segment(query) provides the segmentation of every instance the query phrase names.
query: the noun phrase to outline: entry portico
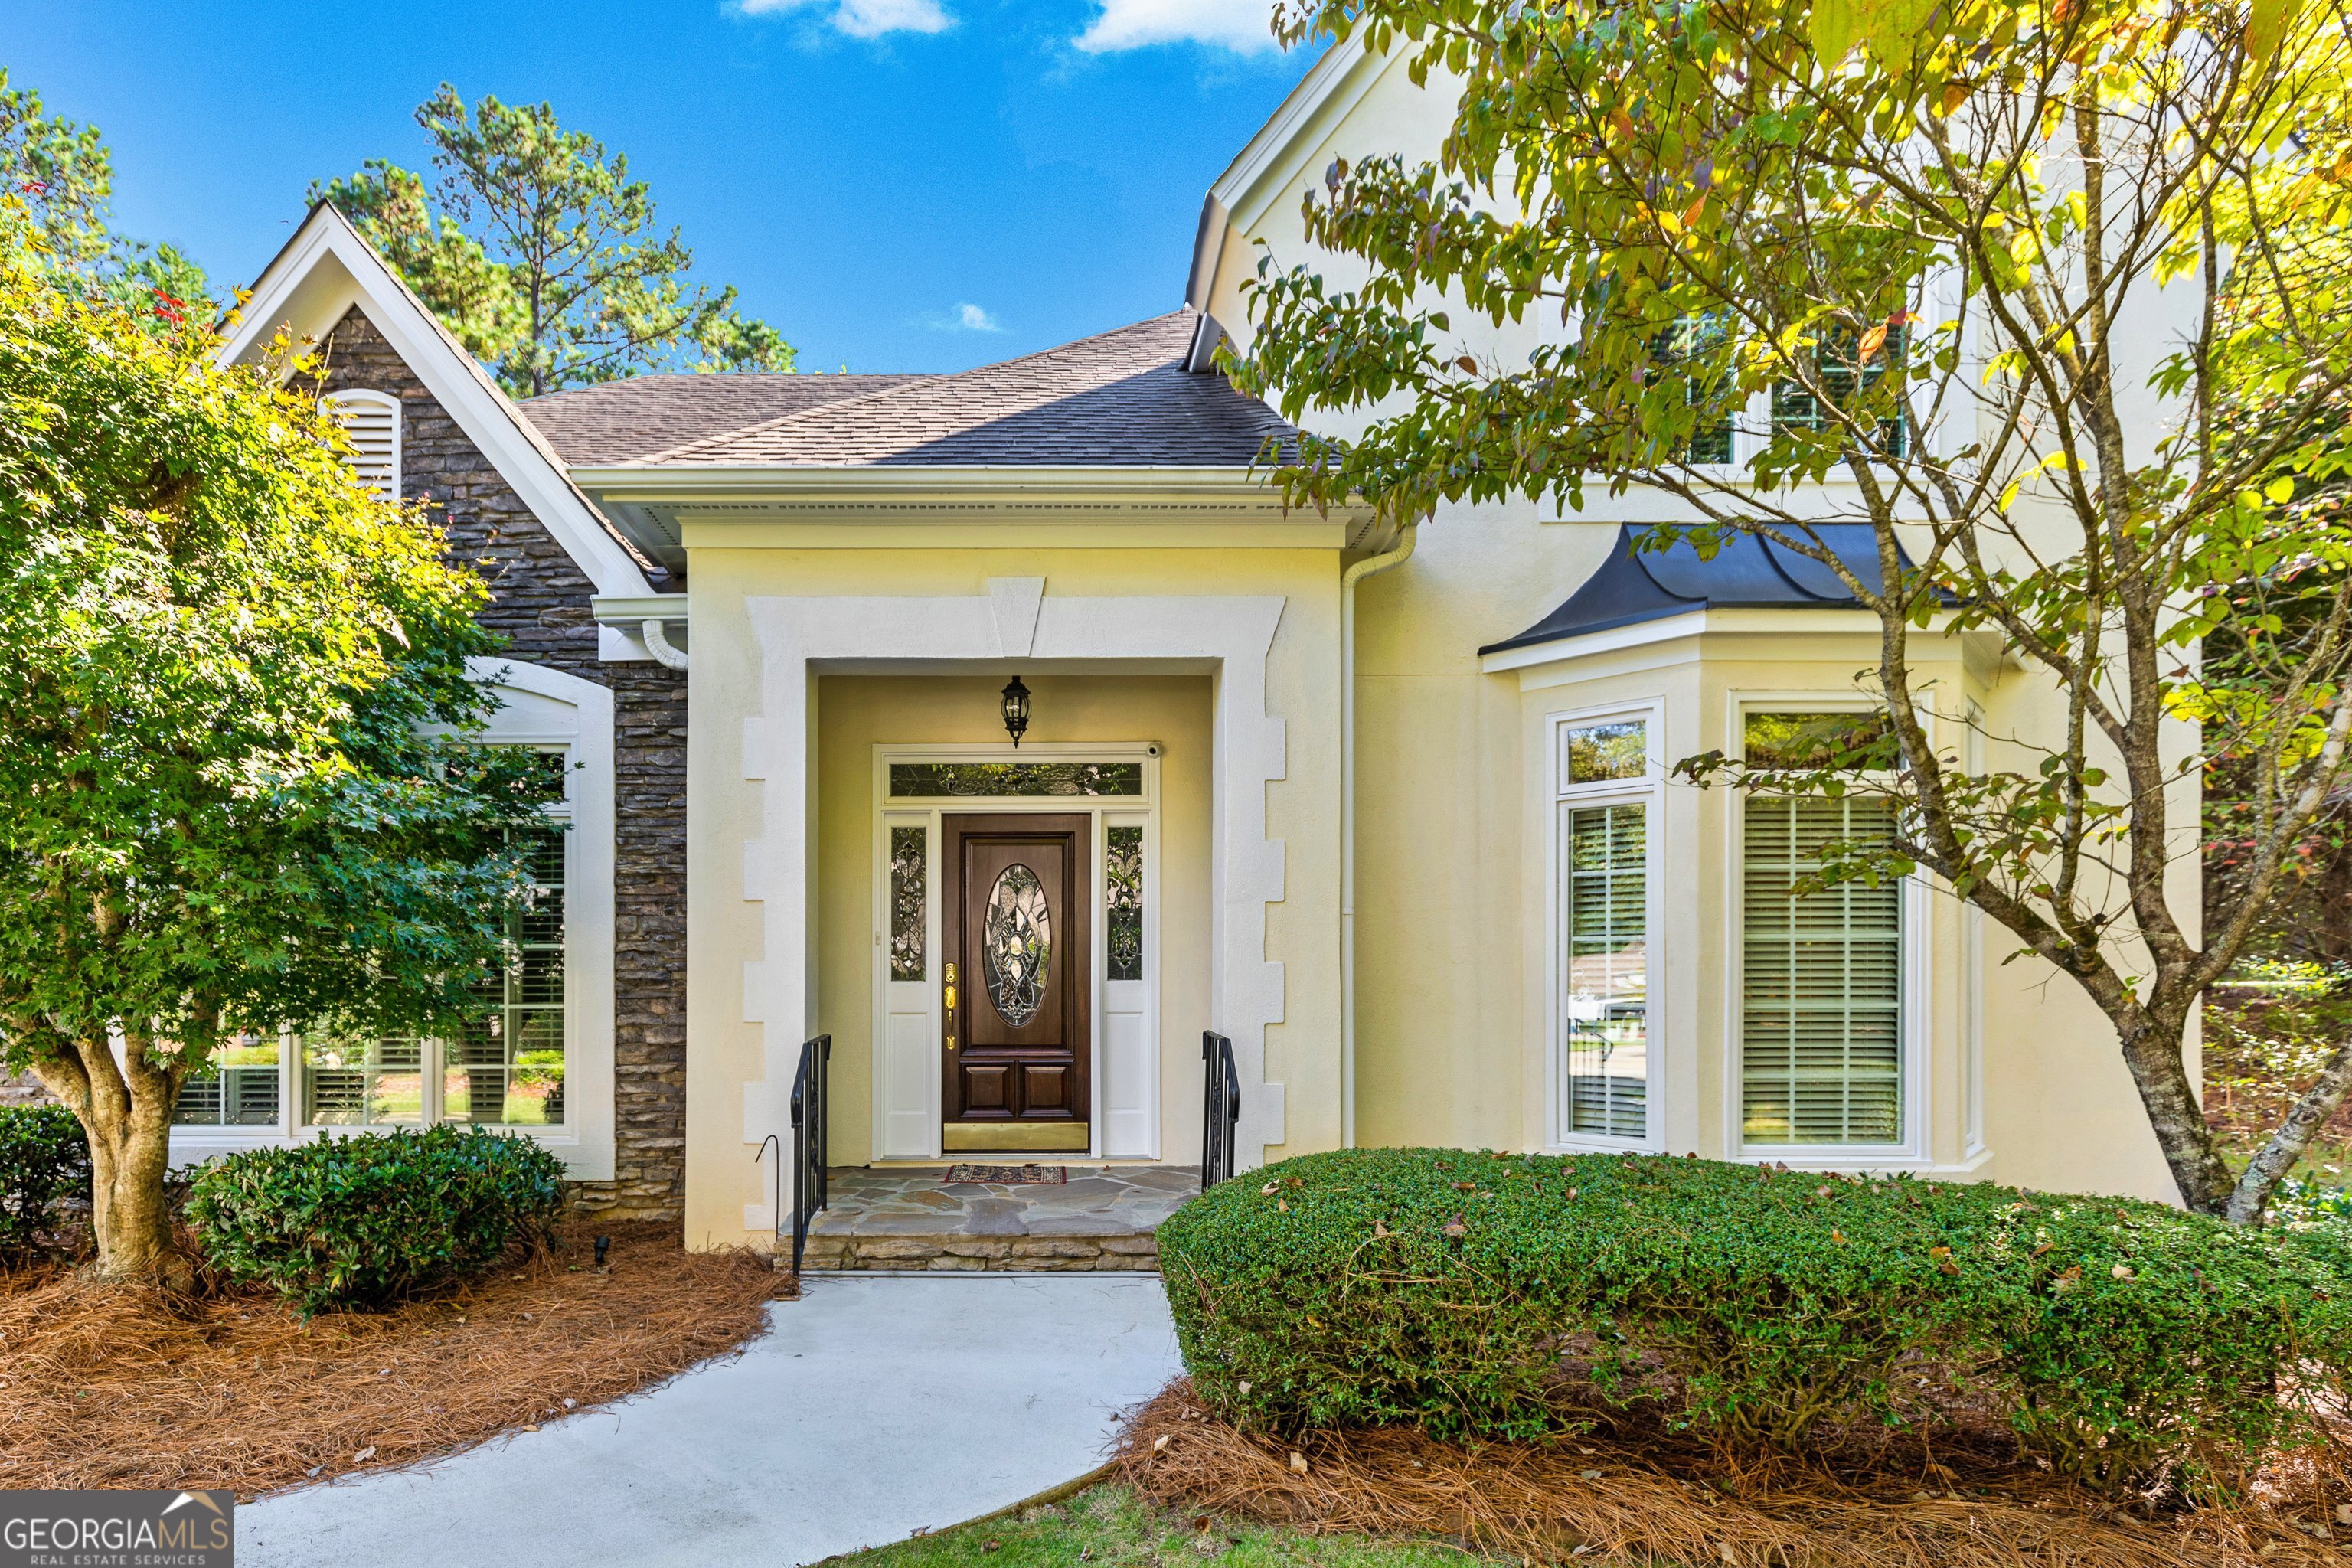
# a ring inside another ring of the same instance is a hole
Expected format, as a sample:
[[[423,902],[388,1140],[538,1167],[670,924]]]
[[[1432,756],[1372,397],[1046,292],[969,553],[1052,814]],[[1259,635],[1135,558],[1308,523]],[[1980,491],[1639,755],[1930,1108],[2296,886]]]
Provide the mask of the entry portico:
[[[697,1240],[766,1239],[777,1226],[775,1174],[755,1159],[772,1134],[788,1144],[792,1080],[805,1039],[832,1035],[830,1153],[843,1166],[991,1156],[1190,1164],[1198,1159],[1201,1030],[1231,1037],[1243,1083],[1237,1141],[1245,1164],[1301,1136],[1326,1145],[1339,1133],[1337,742],[1339,565],[1369,519],[1287,514],[1255,465],[1280,421],[1186,358],[1199,319],[1183,312],[1042,355],[793,416],[715,445],[573,473],[637,538],[673,545],[691,649],[688,1225]],[[947,856],[974,823],[1013,830],[1055,822],[1069,856],[1067,906],[1052,874],[1034,894],[1052,978],[1072,983],[1075,1066],[1020,1073],[1031,1025],[997,993],[965,928],[993,920],[991,894]],[[999,717],[998,689],[1017,675],[1034,691],[1033,728],[1015,749]],[[985,1102],[1002,1081],[1074,1102],[1023,1116]],[[1004,1068],[961,1071],[958,1059],[1007,1023]],[[1139,951],[1115,969],[1110,951],[1129,898]],[[643,612],[635,603],[599,607],[617,627]],[[1131,841],[1134,887],[1117,887]]]
[[[957,596],[750,596],[743,604],[761,659],[755,712],[740,721],[742,777],[758,787],[757,835],[742,843],[741,899],[760,906],[761,954],[742,963],[742,1019],[761,1028],[760,1075],[742,1083],[743,1142],[754,1145],[785,1128],[790,1079],[803,1039],[826,1028],[811,912],[824,907],[810,849],[820,841],[810,735],[817,732],[818,676],[830,671],[988,679],[1029,670],[1049,675],[1107,667],[1126,674],[1206,674],[1213,695],[1211,986],[1213,1023],[1234,1040],[1245,1083],[1240,1138],[1254,1152],[1284,1141],[1284,1087],[1265,1071],[1265,1031],[1284,1019],[1284,965],[1265,959],[1266,908],[1285,899],[1284,845],[1267,833],[1267,786],[1286,776],[1286,724],[1268,710],[1266,667],[1285,609],[1285,595],[1048,595],[1046,579],[987,579],[985,593]],[[1095,1140],[1076,1152],[1123,1158],[1156,1158],[1160,1136],[1109,1142],[1097,1116]],[[1158,743],[1133,735],[1062,743],[1056,750],[1104,758]],[[939,1156],[937,1100],[932,1100],[929,1148],[911,1142],[877,1148],[877,1156]],[[757,1231],[773,1223],[756,1202],[746,1207],[744,1227]],[[928,1017],[944,1029],[940,980]],[[696,1037],[689,1033],[689,1080],[695,1079]],[[926,1069],[901,1077],[929,1085]]]

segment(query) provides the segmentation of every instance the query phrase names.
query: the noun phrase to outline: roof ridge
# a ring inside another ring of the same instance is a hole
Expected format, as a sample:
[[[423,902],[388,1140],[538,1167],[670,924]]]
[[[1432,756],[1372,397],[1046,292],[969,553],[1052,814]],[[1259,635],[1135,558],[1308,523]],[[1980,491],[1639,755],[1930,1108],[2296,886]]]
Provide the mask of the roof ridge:
[[[1013,358],[945,374],[923,375],[894,386],[794,411],[768,421],[702,437],[634,460],[645,464],[683,458],[698,448],[718,443],[731,443],[754,435],[783,427],[800,420],[835,413],[919,389],[926,389],[1051,357],[1146,326],[1193,313],[1190,306],[1181,306],[1172,310]]]

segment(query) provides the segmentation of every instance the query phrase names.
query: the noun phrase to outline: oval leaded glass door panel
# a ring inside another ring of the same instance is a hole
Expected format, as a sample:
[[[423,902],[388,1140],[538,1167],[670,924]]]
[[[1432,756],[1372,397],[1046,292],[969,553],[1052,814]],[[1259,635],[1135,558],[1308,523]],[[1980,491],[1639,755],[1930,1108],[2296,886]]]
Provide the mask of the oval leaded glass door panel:
[[[983,915],[982,959],[985,981],[992,1004],[1009,1027],[1018,1029],[1028,1024],[1045,1002],[1052,953],[1052,932],[1045,889],[1028,866],[1015,862],[1000,873],[990,893]]]

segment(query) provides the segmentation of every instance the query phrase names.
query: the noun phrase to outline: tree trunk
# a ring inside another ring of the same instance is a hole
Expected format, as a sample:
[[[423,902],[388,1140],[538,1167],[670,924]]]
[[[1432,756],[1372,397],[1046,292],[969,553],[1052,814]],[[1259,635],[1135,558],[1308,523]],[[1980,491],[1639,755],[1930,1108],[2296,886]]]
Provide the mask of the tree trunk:
[[[128,1071],[119,1066],[109,1040],[77,1040],[74,1059],[34,1065],[44,1084],[73,1111],[86,1133],[92,1171],[92,1232],[98,1256],[85,1272],[98,1279],[185,1291],[194,1288],[194,1267],[175,1247],[164,1179],[168,1169],[171,1116],[179,1083],[178,1075],[142,1061],[140,1045],[132,1041],[126,1051]]]
[[[2236,1183],[2204,1118],[2199,1098],[2185,1066],[2185,1024],[2143,1016],[2123,1033],[2123,1053],[2158,1141],[2186,1207],[2220,1217],[2226,1213]]]

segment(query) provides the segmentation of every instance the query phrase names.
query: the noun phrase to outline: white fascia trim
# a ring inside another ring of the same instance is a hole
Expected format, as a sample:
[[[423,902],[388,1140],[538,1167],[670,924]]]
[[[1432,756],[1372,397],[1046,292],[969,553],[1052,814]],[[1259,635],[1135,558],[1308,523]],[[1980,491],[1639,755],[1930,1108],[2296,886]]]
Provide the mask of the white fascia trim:
[[[299,338],[321,338],[353,303],[358,304],[410,368],[602,594],[649,594],[651,589],[636,562],[612,537],[561,470],[523,430],[524,415],[452,344],[408,290],[335,209],[322,203],[257,281],[247,301],[230,318],[217,358],[224,366],[252,359],[283,325]],[[343,274],[322,291],[307,286],[331,262]]]
[[[1366,48],[1360,30],[1328,48],[1210,188],[1209,195],[1224,207],[1232,228],[1246,235],[1301,172],[1307,159],[1336,123],[1346,117],[1391,65],[1406,57],[1407,50],[1376,57]]]
[[[1481,656],[1482,673],[1502,673],[1711,634],[1874,631],[1880,623],[1869,611],[1797,608],[1696,610],[1582,635],[1573,635]]]
[[[1801,634],[1876,636],[1882,627],[1876,614],[1866,610],[1793,606],[1696,610],[1588,634],[1569,636],[1481,656],[1482,673],[1521,671],[1556,663],[1566,663],[1599,655],[1705,636]],[[1953,616],[1939,611],[1925,629],[1933,635],[1947,632]],[[1914,647],[1914,659],[1936,658],[1927,647]],[[1956,648],[1941,657],[1955,657]]]
[[[1094,466],[1055,468],[1021,465],[929,466],[840,465],[679,466],[616,464],[575,466],[570,472],[577,484],[600,499],[678,505],[698,501],[732,503],[768,499],[798,503],[830,500],[860,501],[912,497],[943,502],[966,498],[999,502],[1042,498],[1061,504],[1091,500],[1123,505],[1143,500],[1213,500],[1233,505],[1280,510],[1283,498],[1270,481],[1271,468],[1242,466]]]
[[[965,596],[752,596],[744,602],[761,653],[761,716],[743,720],[743,778],[761,785],[761,837],[743,843],[744,900],[760,906],[761,957],[742,964],[743,1020],[762,1028],[761,1078],[742,1084],[743,1145],[757,1149],[771,1133],[790,1138],[789,1098],[801,1046],[818,1025],[814,946],[815,900],[813,668],[829,660],[1160,660],[1214,663],[1211,1024],[1233,1039],[1244,1089],[1236,1145],[1244,1165],[1262,1163],[1265,1147],[1285,1142],[1285,1084],[1266,1079],[1266,1033],[1285,1016],[1285,965],[1266,957],[1269,909],[1285,899],[1285,841],[1269,837],[1266,786],[1287,776],[1286,721],[1271,710],[1267,665],[1286,603],[1283,595],[1056,596],[1044,593],[1044,579],[992,579],[989,593]],[[768,1230],[775,1217],[746,1160],[735,1178],[755,1200],[743,1208],[746,1231]],[[1001,603],[1035,593],[1036,618],[1001,615]],[[690,1042],[688,1073],[698,1071]]]

